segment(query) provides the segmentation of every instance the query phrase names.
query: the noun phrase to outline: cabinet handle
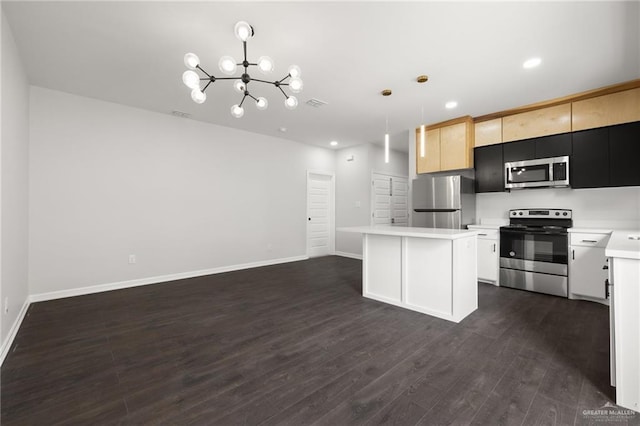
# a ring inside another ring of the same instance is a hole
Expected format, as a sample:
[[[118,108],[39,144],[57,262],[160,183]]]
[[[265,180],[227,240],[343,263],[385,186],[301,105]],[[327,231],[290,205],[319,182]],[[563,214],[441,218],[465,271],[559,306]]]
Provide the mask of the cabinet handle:
[[[580,242],[593,243],[597,243],[597,241],[595,240],[583,240]]]
[[[572,260],[575,260],[575,250],[572,250]]]
[[[483,233],[478,233],[478,236],[487,236],[487,234]]]
[[[493,247],[493,252],[496,252],[496,245],[494,242]]]
[[[605,288],[605,298],[608,299],[610,298],[609,285],[609,280],[607,279],[606,278],[604,282]]]

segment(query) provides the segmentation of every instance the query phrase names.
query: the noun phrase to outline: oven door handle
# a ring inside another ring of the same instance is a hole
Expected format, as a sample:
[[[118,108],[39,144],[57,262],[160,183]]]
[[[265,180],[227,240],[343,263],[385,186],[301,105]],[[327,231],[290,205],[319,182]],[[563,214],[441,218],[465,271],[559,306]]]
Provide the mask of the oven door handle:
[[[532,230],[530,229],[526,230],[504,229],[500,229],[501,234],[502,233],[507,233],[523,235],[529,234],[544,235],[555,235],[559,236],[568,235],[568,233],[566,232],[557,232],[545,230]]]

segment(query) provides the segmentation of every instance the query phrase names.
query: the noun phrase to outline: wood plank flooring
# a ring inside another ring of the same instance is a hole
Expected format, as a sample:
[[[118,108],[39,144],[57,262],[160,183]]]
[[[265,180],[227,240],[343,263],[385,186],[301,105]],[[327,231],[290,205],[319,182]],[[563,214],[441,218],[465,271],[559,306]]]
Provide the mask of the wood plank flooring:
[[[311,260],[33,304],[1,369],[1,425],[99,424],[292,425],[394,424],[405,425],[471,424],[475,425],[602,424],[602,420],[584,413],[616,400],[609,382],[608,309],[602,305],[479,284],[479,310],[457,324],[361,298],[361,261],[331,256]],[[640,424],[640,415],[614,419],[620,424]]]

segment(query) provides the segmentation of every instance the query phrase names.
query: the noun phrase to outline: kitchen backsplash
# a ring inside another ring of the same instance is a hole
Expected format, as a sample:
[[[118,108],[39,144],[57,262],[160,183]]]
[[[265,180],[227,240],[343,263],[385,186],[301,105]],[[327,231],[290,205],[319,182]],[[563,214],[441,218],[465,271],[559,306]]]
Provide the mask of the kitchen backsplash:
[[[484,193],[476,195],[476,223],[494,223],[508,220],[507,213],[509,209],[522,208],[565,208],[573,210],[574,227],[608,228],[619,229],[640,229],[640,187],[620,187],[614,188],[580,189],[534,189],[516,190],[504,193]]]

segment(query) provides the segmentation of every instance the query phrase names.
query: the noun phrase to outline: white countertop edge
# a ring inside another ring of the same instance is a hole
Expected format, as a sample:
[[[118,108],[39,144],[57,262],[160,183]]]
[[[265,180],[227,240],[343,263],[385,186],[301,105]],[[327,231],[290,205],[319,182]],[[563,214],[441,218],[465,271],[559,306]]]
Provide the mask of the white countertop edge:
[[[629,239],[630,235],[636,236],[640,235],[640,230],[625,230],[623,231],[613,231],[609,241],[605,249],[605,254],[607,257],[631,259],[640,260],[640,240],[635,240]]]
[[[336,231],[341,232],[345,232],[380,235],[413,237],[417,238],[440,239],[446,239],[451,240],[468,237],[476,236],[478,232],[474,230],[460,229],[423,228],[421,227],[405,227],[383,226],[358,226],[356,227],[345,227],[337,228]]]
[[[573,227],[568,229],[569,234],[570,233],[584,233],[605,234],[610,234],[614,231],[611,229],[605,229],[591,228],[577,227]]]
[[[482,229],[499,230],[501,226],[505,226],[506,225],[492,224],[472,224],[467,226],[468,229]]]

